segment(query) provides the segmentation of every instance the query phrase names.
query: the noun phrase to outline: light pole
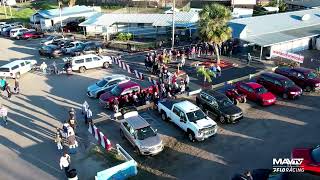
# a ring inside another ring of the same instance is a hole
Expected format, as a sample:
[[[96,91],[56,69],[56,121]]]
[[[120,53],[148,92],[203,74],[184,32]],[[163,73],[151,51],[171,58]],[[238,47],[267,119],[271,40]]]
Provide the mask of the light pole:
[[[59,1],[59,9],[60,23],[61,33],[63,34],[62,20],[62,3],[63,2]]]
[[[174,48],[175,38],[175,0],[173,0],[173,4],[172,9],[173,13],[172,11],[172,50]]]

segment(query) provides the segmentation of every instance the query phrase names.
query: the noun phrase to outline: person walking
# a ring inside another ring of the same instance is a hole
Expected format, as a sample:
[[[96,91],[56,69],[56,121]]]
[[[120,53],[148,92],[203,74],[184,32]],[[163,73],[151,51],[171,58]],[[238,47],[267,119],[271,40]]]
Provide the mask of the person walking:
[[[76,127],[77,123],[75,119],[73,118],[74,119],[69,119],[68,121],[69,125],[73,128],[74,132],[76,132]]]
[[[20,84],[18,79],[16,78],[14,78],[14,92],[17,94],[21,93],[20,92]]]
[[[75,109],[74,108],[70,108],[69,113],[69,119],[76,119],[75,114]]]
[[[87,101],[83,101],[85,102],[82,104],[82,114],[84,114],[85,115],[89,107],[89,103],[88,105]]]
[[[5,90],[6,80],[5,78],[1,77],[0,84],[2,91],[4,91]]]
[[[5,89],[8,95],[8,99],[10,99],[12,95],[12,92],[10,86],[8,82],[6,82]]]
[[[47,65],[44,61],[40,66],[40,70],[42,71],[44,75],[47,73]]]
[[[187,73],[184,81],[186,90],[190,89],[189,88],[190,79],[188,74]]]
[[[71,160],[69,154],[68,156],[67,152],[64,152],[63,156],[61,156],[60,161],[60,165],[61,171],[64,167],[64,169],[66,176],[70,167]]]
[[[90,108],[91,107],[88,107],[85,117],[85,123],[88,124],[88,122],[92,122],[92,112]]]
[[[62,140],[60,132],[60,128],[57,128],[57,130],[56,135],[54,140],[56,144],[57,142],[57,146],[58,150],[62,150],[63,148],[62,144]]]
[[[7,108],[2,105],[0,107],[0,115],[5,124],[6,126],[7,124],[7,112],[8,114]]]
[[[186,54],[182,53],[181,58],[181,66],[182,68],[185,64],[186,58],[185,60],[185,55]]]
[[[220,66],[217,64],[216,69],[219,76],[221,76],[222,71]]]

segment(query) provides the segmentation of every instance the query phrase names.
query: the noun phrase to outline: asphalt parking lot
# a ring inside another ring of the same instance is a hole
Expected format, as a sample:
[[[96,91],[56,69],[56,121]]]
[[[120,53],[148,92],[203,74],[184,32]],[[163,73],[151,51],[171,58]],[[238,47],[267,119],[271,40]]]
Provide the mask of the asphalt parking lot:
[[[95,115],[95,119],[106,119],[96,124],[110,139],[113,144],[119,143],[128,151],[141,166],[140,171],[144,179],[181,179],[186,180],[200,179],[227,180],[235,173],[249,169],[272,168],[272,158],[281,158],[290,157],[290,151],[295,147],[308,147],[319,144],[317,137],[320,128],[319,113],[320,106],[319,102],[320,98],[319,93],[306,93],[297,100],[283,100],[279,97],[276,105],[268,107],[261,107],[251,102],[239,105],[244,111],[245,118],[236,124],[218,124],[220,128],[217,135],[202,142],[190,143],[181,131],[172,124],[162,121],[156,111],[152,110],[141,112],[141,116],[145,118],[161,134],[166,146],[164,151],[155,157],[141,157],[134,154],[133,149],[127,141],[121,139],[119,135],[119,122],[105,118],[108,113],[101,108],[97,100],[88,98],[85,94],[87,86],[105,75],[125,72],[115,67],[111,69],[88,70],[84,75],[76,73],[69,77],[62,75],[43,76],[40,72],[27,73],[20,79],[22,93],[9,100],[3,98],[0,102],[9,108],[9,126],[0,128],[1,145],[0,150],[0,175],[6,179],[58,179],[62,179],[64,174],[59,168],[58,161],[60,156],[52,139],[55,127],[66,119],[68,107],[74,107],[79,108],[83,101],[87,100]],[[35,40],[25,41],[16,41],[0,38],[0,65],[7,61],[19,58],[28,58],[40,60],[36,49],[40,41]],[[85,177],[92,177],[92,168],[81,168],[85,170],[78,175]],[[88,134],[83,126],[79,136],[85,138]],[[45,60],[49,63],[53,60]]]

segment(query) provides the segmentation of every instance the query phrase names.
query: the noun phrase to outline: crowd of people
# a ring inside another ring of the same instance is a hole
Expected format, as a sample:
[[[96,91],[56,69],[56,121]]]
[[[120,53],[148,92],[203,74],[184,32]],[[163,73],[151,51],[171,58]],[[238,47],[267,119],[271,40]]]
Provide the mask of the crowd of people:
[[[2,97],[4,97],[3,91],[4,92],[5,90],[7,94],[7,98],[10,99],[13,93],[15,94],[19,94],[20,92],[20,84],[18,79],[17,78],[13,78],[14,82],[14,87],[12,92],[12,90],[10,84],[5,78],[1,77],[0,82],[0,87],[2,91],[1,94]]]

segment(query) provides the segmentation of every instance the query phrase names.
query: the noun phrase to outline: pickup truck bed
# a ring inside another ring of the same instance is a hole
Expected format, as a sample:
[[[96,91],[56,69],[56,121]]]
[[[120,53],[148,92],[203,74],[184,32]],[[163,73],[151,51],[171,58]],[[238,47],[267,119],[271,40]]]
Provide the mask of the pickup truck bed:
[[[173,104],[177,103],[178,102],[180,101],[172,100],[168,100],[166,101],[162,101],[158,102],[160,103],[164,106],[170,110],[172,109]]]

